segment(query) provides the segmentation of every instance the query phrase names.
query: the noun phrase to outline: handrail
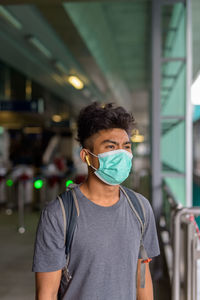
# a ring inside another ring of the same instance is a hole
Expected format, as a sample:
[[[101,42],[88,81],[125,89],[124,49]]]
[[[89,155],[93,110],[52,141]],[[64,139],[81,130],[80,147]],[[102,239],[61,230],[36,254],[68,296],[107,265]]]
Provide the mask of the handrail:
[[[182,220],[180,219],[185,215],[192,215],[196,216],[200,215],[200,207],[193,207],[187,208],[189,207],[182,207],[184,208],[177,209],[177,210],[174,216],[174,246],[173,265],[173,273],[172,292],[172,299],[175,300],[180,300],[180,242],[181,224]]]
[[[173,258],[172,271],[172,300],[178,300],[182,299],[186,300],[196,300],[197,292],[196,280],[195,276],[196,268],[196,263],[197,259],[200,259],[200,252],[197,248],[197,237],[195,225],[195,221],[193,222],[187,217],[192,215],[196,216],[200,215],[200,207],[184,207],[176,202],[175,197],[164,181],[163,186],[163,190],[165,193],[165,198],[167,201],[168,209],[165,215],[169,220],[169,226],[167,229],[170,235],[170,242],[172,253]],[[180,294],[184,291],[184,295]]]

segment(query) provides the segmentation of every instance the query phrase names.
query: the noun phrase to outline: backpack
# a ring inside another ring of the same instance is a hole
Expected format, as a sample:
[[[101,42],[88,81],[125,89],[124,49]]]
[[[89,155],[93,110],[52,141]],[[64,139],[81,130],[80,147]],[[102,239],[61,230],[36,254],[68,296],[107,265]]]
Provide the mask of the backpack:
[[[68,284],[72,278],[71,274],[69,272],[68,268],[70,256],[70,251],[74,233],[77,221],[77,217],[81,214],[80,213],[78,202],[74,189],[77,185],[75,184],[71,184],[64,193],[58,196],[62,211],[63,215],[64,225],[65,247],[66,261],[66,265],[62,272]],[[143,243],[143,237],[145,229],[146,221],[146,216],[144,207],[142,201],[138,195],[134,191],[129,189],[125,187],[120,186],[121,191],[123,192],[129,204],[131,209],[136,216],[141,226],[140,252],[140,255],[143,260],[142,260],[140,272],[140,284],[141,288],[145,288],[145,263],[151,261],[148,257],[145,249]]]

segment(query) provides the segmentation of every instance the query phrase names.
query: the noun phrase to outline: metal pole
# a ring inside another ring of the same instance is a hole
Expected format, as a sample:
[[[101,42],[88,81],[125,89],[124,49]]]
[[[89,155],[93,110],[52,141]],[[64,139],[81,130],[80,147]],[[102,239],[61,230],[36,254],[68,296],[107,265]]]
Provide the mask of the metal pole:
[[[18,232],[22,234],[25,232],[24,219],[24,211],[25,195],[25,184],[27,184],[23,181],[21,181],[21,183],[19,179],[18,192]]]
[[[176,214],[174,220],[174,242],[173,240],[174,246],[173,264],[174,270],[173,268],[173,273],[172,292],[172,300],[179,300],[180,298],[180,263],[179,259],[180,247],[180,218],[182,213],[182,209],[180,209]]]
[[[152,98],[151,119],[152,129],[151,150],[152,156],[151,166],[152,176],[152,203],[157,223],[159,218],[162,205],[162,184],[161,167],[160,146],[161,124],[161,112],[160,93],[161,71],[161,0],[153,0],[152,3]]]
[[[197,288],[196,284],[197,280],[197,261],[195,255],[196,249],[197,251],[197,246],[195,232],[194,227],[193,230],[193,235],[194,237],[191,243],[191,248],[192,256],[191,254],[192,263],[191,278],[192,276],[191,289],[191,298],[192,300],[196,300],[197,298]]]
[[[186,3],[186,15],[187,13],[186,20],[186,52],[187,50],[186,58],[187,56],[186,63],[186,124],[185,128],[186,140],[185,138],[186,143],[185,147],[186,155],[186,206],[192,206],[192,181],[193,171],[192,167],[193,165],[192,136],[193,132],[192,123],[192,111],[191,94],[192,72],[192,31],[191,8],[191,0],[187,0]]]
[[[193,224],[191,223],[189,223],[187,227],[187,262],[186,266],[187,270],[186,272],[187,282],[187,300],[192,300],[192,287],[193,281],[192,272],[193,266],[192,257],[193,257],[192,253],[192,249],[191,245],[192,241],[192,238],[194,234]]]

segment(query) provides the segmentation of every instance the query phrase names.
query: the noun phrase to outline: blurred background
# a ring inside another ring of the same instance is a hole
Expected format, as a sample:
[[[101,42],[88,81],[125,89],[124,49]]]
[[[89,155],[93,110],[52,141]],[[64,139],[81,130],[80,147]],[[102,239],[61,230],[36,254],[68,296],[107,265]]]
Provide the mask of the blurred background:
[[[200,290],[197,284],[200,280],[199,220],[200,210],[200,38],[200,0],[120,0],[112,1],[12,0],[0,1],[0,270],[0,296],[2,300],[21,299],[34,299],[34,275],[31,271],[34,237],[41,209],[72,182],[80,183],[87,177],[87,168],[81,162],[79,157],[80,147],[76,140],[76,118],[81,108],[95,101],[104,104],[110,102],[123,106],[134,115],[137,124],[131,136],[134,156],[132,172],[125,185],[141,193],[149,199],[154,210],[160,240],[161,256],[152,263],[152,271],[155,299],[170,300],[200,299]]]

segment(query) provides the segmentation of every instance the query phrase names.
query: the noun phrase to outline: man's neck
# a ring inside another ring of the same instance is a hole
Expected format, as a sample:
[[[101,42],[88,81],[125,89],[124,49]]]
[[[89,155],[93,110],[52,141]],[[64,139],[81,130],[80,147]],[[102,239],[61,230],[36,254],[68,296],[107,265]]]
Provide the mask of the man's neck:
[[[90,200],[95,203],[101,206],[111,206],[115,204],[115,203],[119,201],[119,185],[116,186],[108,185],[104,183],[93,174],[90,174],[87,179],[80,187],[81,192]]]

